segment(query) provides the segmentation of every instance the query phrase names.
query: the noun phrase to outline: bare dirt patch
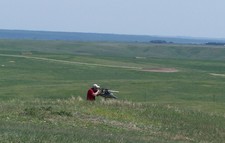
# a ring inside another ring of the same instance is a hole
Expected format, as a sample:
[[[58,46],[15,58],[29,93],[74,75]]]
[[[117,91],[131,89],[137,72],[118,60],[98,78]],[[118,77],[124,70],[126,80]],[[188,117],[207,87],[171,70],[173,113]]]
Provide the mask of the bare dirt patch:
[[[151,72],[160,72],[167,73],[178,72],[178,70],[174,68],[144,68],[140,71]]]
[[[220,74],[214,73],[210,73],[210,75],[216,76],[225,77],[225,74]]]

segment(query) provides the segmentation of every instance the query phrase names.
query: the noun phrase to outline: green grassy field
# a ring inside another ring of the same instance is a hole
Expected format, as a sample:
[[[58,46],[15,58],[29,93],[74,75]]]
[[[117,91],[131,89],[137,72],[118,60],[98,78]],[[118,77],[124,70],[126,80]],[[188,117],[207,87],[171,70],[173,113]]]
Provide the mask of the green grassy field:
[[[179,142],[213,142],[217,143],[224,142],[225,138],[225,72],[225,48],[217,46],[213,47],[201,45],[157,45],[146,43],[125,43],[52,41],[6,40],[0,40],[0,128],[0,142],[49,142],[53,143],[60,142],[77,142],[81,143],[92,142],[113,142],[117,143],[132,142],[164,142],[170,143]],[[117,94],[118,99],[105,101],[99,96],[95,102],[89,102],[85,101],[87,89],[94,83],[98,83],[103,87],[121,91]],[[143,69],[158,69],[161,68],[176,69],[178,72],[153,72],[143,71]]]

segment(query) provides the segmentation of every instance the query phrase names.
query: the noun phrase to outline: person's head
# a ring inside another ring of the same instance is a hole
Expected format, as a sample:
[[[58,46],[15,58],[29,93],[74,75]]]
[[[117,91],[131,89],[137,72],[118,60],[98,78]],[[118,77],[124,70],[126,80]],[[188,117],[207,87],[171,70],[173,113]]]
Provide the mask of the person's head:
[[[93,84],[92,88],[95,90],[101,89],[100,88],[100,86],[96,84]]]

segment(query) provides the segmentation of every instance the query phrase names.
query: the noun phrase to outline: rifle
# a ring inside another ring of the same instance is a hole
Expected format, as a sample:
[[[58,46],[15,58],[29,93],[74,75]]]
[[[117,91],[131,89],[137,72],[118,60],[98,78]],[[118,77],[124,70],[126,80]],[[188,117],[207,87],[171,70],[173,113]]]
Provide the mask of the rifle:
[[[100,92],[99,96],[101,96],[105,98],[106,100],[106,98],[110,98],[117,99],[117,97],[112,93],[117,93],[120,91],[110,90],[106,88],[100,88],[100,90],[99,88]]]

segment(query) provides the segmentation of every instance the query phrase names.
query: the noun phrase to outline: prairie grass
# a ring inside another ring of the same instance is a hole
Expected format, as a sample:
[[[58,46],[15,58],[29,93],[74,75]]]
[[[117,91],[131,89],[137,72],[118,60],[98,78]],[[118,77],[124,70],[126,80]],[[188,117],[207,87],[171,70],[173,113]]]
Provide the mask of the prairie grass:
[[[166,142],[170,143],[179,142],[207,142],[222,143],[225,139],[225,94],[225,77],[216,75],[224,75],[225,67],[223,59],[224,49],[212,47],[202,47],[198,45],[153,45],[145,43],[110,43],[50,41],[14,41],[0,40],[0,136],[0,142],[12,143],[21,142],[55,142],[79,142],[83,143],[94,142],[130,142],[128,143],[136,142]],[[86,95],[87,90],[94,83],[98,83],[103,87],[121,91],[117,94],[118,100],[105,100],[98,96],[95,102],[86,102]],[[170,73],[150,72],[146,72],[139,70],[141,68],[177,68],[179,72]],[[209,50],[216,52],[218,57],[208,56]],[[147,57],[142,59],[134,58],[138,56]],[[76,64],[80,62],[87,64]]]
[[[225,138],[224,117],[217,114],[211,114],[184,108],[172,104],[164,103],[136,103],[129,101],[120,101],[114,100],[90,102],[81,99],[81,97],[76,98],[72,97],[68,99],[48,100],[20,101],[11,101],[1,105],[3,109],[8,110],[1,113],[1,124],[0,128],[1,134],[1,141],[18,142],[16,141],[29,142],[62,142],[60,141],[71,142],[77,141],[86,142],[91,142],[92,140],[95,142],[101,141],[120,142],[147,142],[151,141],[164,142],[222,142]],[[17,102],[17,108],[8,105],[15,105]],[[99,136],[97,138],[92,138],[95,136]]]

